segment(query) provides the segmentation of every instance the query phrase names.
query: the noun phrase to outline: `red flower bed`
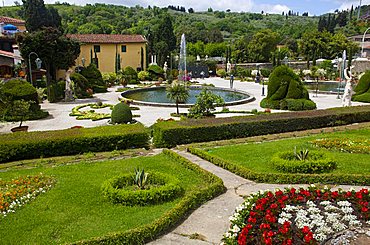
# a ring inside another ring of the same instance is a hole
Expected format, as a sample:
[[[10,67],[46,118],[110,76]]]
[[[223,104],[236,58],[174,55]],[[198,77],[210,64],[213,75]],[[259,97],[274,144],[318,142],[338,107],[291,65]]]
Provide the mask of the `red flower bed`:
[[[321,190],[314,186],[312,186],[307,189],[301,188],[298,190],[294,188],[286,189],[284,191],[278,190],[274,192],[268,191],[255,194],[250,196],[241,206],[237,207],[236,212],[230,217],[231,223],[230,230],[224,235],[223,244],[281,244],[285,245],[292,244],[318,244],[331,238],[334,233],[339,232],[350,227],[359,227],[366,222],[369,223],[369,205],[370,197],[367,189],[363,189],[359,191],[332,191],[328,189]]]

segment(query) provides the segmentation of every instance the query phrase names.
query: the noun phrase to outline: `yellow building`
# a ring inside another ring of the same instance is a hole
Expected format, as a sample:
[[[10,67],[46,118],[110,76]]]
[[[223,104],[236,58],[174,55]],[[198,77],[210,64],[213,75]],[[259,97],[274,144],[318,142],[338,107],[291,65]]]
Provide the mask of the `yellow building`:
[[[86,66],[91,63],[97,64],[98,68],[101,72],[115,72],[120,69],[124,69],[125,67],[130,66],[138,71],[146,69],[146,39],[141,35],[129,35],[107,34],[71,34],[67,37],[79,41],[81,44],[81,52],[76,62],[76,66]]]

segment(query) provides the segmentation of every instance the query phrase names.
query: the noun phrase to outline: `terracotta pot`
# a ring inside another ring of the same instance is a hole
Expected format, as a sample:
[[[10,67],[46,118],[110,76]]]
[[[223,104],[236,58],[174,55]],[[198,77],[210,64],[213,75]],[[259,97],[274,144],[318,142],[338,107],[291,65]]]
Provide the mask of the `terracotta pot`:
[[[11,129],[12,132],[27,132],[28,130],[28,126],[22,126],[20,127],[16,127]]]

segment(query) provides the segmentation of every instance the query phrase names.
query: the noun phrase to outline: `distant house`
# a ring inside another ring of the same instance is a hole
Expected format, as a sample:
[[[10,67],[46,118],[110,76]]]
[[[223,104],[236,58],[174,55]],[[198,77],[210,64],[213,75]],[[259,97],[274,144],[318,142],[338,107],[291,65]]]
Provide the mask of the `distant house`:
[[[362,36],[364,35],[357,35],[349,37],[349,40],[351,40],[359,44],[360,48],[362,48],[363,46],[364,57],[370,57],[370,34],[366,34],[365,37],[365,38]],[[362,41],[363,37],[364,39],[364,42],[362,42]]]
[[[0,16],[0,50],[8,51],[9,52],[13,52],[13,47],[16,43],[15,38],[15,34],[19,32],[23,32],[26,31],[25,22],[25,21],[13,18],[2,16]]]
[[[76,62],[76,66],[86,66],[91,63],[95,63],[101,72],[115,72],[128,66],[130,66],[138,71],[145,69],[146,59],[146,46],[147,40],[141,35],[129,35],[107,34],[69,34],[68,37],[78,41],[81,43],[81,52]]]
[[[6,77],[10,77],[14,75],[13,66],[14,68],[14,62],[15,60],[19,60],[23,59],[19,56],[11,52],[0,50],[0,77],[2,78]]]

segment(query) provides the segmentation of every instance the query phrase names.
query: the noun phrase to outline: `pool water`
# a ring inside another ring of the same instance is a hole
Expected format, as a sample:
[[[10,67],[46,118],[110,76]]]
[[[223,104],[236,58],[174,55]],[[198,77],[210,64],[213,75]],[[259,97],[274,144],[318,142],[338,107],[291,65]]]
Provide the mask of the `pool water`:
[[[132,91],[127,91],[122,94],[123,97],[137,101],[151,102],[156,103],[163,103],[174,104],[174,101],[170,100],[167,96],[166,87],[155,87],[157,88],[143,89]],[[251,96],[245,93],[240,92],[226,89],[218,88],[214,88],[212,87],[208,89],[213,93],[222,97],[226,103],[231,102],[243,100],[250,98]],[[189,104],[195,104],[197,97],[201,92],[203,88],[201,87],[190,87],[189,92],[189,96],[188,100],[184,103]]]

